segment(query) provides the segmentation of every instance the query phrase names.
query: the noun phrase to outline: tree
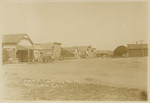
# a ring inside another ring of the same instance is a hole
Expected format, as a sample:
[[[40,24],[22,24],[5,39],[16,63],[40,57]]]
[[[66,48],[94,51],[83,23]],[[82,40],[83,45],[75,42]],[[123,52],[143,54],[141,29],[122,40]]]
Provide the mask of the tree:
[[[68,55],[68,51],[62,48],[61,49],[61,58],[63,59]]]
[[[74,57],[75,55],[76,54],[72,53],[65,49],[61,48],[61,58],[64,59],[67,57]]]
[[[2,49],[2,59],[3,63],[7,61],[10,56],[9,57],[9,53],[6,49]]]
[[[126,54],[127,54],[127,47],[126,47],[122,45],[120,46],[118,46],[114,51],[114,55],[117,56],[121,57]]]

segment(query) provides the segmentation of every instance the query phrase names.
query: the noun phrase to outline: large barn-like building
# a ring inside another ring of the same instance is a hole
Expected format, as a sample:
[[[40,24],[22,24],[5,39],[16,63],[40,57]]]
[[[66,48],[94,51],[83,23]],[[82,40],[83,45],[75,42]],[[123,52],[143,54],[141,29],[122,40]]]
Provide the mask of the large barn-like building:
[[[148,56],[148,44],[129,44],[127,45],[128,51],[128,56],[131,57],[139,57]]]
[[[2,44],[3,51],[4,50],[6,51],[3,54],[7,52],[8,52],[8,58],[10,62],[17,62],[15,61],[24,62],[30,62],[34,60],[34,55],[33,51],[34,49],[32,40],[31,40],[27,34],[11,34],[7,35],[3,35]]]

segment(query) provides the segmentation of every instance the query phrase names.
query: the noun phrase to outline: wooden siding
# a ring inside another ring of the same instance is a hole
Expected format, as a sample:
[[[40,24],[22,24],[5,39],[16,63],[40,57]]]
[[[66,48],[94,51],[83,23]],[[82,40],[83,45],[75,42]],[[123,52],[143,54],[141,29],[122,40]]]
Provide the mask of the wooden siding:
[[[128,52],[128,56],[131,57],[137,57],[148,56],[148,49],[142,49],[144,50],[140,49],[129,49]]]

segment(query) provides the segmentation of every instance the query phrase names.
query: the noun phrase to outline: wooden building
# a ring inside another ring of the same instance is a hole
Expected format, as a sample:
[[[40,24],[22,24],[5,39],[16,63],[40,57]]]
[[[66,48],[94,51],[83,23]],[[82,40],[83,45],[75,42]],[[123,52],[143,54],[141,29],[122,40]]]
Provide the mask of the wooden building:
[[[78,50],[81,58],[91,58],[92,56],[92,46],[91,45],[89,46],[75,46]]]
[[[37,44],[33,44],[34,48],[34,55],[35,61],[42,61],[41,54],[42,52],[42,48]]]
[[[53,55],[55,60],[57,60],[61,58],[61,43],[55,42],[53,42]]]
[[[96,57],[96,48],[92,48],[92,53],[91,54],[93,55],[91,55],[93,58]]]
[[[148,56],[148,44],[128,44],[127,46],[128,52],[128,56],[131,57],[141,57]]]
[[[62,48],[68,52],[68,55],[66,55],[66,58],[76,58],[76,59],[80,58],[79,50],[75,47],[63,47],[65,48]]]
[[[2,47],[5,51],[5,52],[7,51],[8,52],[8,56],[7,60],[10,62],[32,62],[34,60],[34,56],[33,51],[34,49],[32,40],[31,40],[27,34],[9,34],[7,35],[3,35],[2,42]],[[5,54],[4,52],[3,54]]]
[[[37,55],[36,58],[38,55],[38,60],[41,60],[43,58],[48,58],[49,56],[49,59],[55,59],[56,60],[60,59],[61,53],[61,43],[53,42],[55,43],[42,43],[34,44],[35,46],[39,48],[40,49],[38,49],[35,51]]]

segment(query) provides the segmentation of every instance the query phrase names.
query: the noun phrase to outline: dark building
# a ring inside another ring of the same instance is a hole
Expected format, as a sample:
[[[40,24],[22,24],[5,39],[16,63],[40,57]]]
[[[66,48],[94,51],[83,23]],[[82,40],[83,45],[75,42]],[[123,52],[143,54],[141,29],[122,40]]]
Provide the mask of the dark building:
[[[148,56],[148,44],[129,44],[127,45],[128,51],[128,56],[131,57],[139,57]]]

